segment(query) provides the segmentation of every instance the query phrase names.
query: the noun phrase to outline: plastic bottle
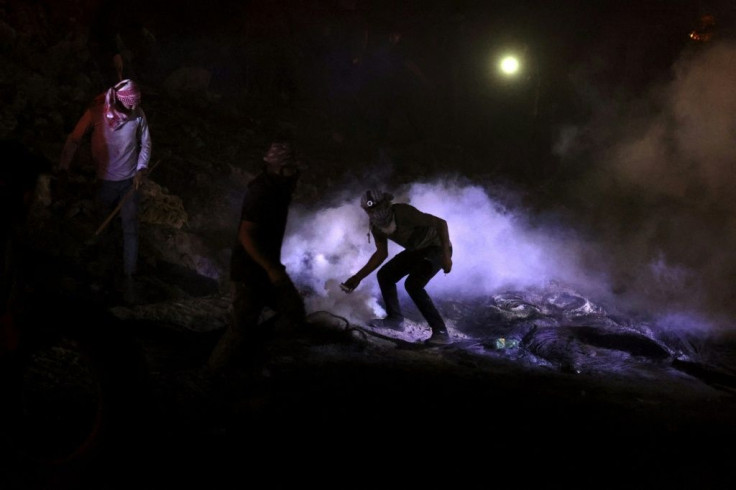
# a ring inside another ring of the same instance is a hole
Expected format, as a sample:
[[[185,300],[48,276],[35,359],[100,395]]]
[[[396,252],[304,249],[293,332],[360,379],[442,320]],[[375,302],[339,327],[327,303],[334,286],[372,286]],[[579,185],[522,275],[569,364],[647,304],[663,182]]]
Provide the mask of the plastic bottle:
[[[517,348],[519,344],[519,341],[515,339],[509,339],[502,337],[500,337],[495,340],[494,345],[495,349],[499,350]]]

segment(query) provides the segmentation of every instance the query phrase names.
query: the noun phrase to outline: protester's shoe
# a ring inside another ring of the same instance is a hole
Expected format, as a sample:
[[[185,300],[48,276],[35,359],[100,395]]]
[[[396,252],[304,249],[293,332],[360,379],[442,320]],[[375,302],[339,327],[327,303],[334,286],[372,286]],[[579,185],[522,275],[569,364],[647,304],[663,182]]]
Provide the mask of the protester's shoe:
[[[425,341],[425,344],[430,345],[435,345],[437,346],[450,344],[452,341],[447,331],[445,330],[434,330],[430,338]]]
[[[372,327],[377,328],[382,328],[389,329],[397,331],[404,331],[404,322],[403,318],[399,317],[387,317],[382,319],[374,319],[370,320],[368,324]]]

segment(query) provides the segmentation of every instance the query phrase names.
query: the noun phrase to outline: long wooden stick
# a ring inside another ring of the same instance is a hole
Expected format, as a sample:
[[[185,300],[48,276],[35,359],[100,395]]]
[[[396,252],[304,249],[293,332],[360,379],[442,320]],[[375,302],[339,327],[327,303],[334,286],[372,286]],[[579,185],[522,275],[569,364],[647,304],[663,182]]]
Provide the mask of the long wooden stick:
[[[137,190],[134,184],[129,191],[120,200],[117,205],[113,210],[98,228],[95,233],[95,236],[98,236],[109,224],[112,220],[117,214],[125,203],[133,194]],[[159,160],[155,162],[148,172],[148,176],[160,162],[160,158]]]

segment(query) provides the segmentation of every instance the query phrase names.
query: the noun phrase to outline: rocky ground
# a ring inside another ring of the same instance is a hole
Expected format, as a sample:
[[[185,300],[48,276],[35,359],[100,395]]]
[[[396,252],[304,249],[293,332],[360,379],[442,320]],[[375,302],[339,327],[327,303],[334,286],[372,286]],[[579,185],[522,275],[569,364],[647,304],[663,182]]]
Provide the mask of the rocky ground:
[[[495,327],[485,335],[471,335],[451,328],[456,344],[428,349],[419,341],[425,332],[416,324],[402,334],[368,332],[327,311],[311,312],[307,327],[293,336],[272,339],[257,370],[244,366],[214,377],[202,365],[227,319],[228,300],[204,277],[185,291],[177,285],[197,282],[174,268],[143,277],[144,297],[133,305],[104,289],[91,288],[92,279],[78,270],[52,260],[37,263],[50,290],[29,291],[21,319],[29,351],[18,366],[21,383],[6,391],[5,420],[13,421],[3,437],[4,462],[1,473],[9,488],[167,488],[188,483],[226,489],[235,482],[281,486],[309,483],[326,487],[373,487],[377,485],[446,483],[465,487],[488,484],[564,484],[573,488],[727,488],[733,476],[729,445],[736,433],[734,378],[727,363],[734,343],[709,343],[701,339],[657,339],[591,310],[565,325],[553,324],[582,303],[562,294],[547,296],[563,308],[553,311],[534,296],[502,295],[493,298]],[[521,340],[517,348],[497,349],[498,334]],[[526,317],[520,310],[536,306],[540,309]]]

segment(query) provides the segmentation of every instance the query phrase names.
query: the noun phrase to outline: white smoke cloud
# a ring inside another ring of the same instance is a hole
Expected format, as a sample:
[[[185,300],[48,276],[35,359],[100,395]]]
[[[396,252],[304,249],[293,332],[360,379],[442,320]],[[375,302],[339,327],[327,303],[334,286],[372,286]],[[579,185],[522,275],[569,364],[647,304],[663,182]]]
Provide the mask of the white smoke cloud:
[[[566,192],[581,197],[587,206],[583,220],[594,230],[602,258],[607,257],[606,267],[627,292],[621,298],[665,315],[670,311],[693,311],[693,317],[730,319],[735,312],[733,279],[736,268],[733,251],[736,246],[736,204],[732,190],[736,182],[734,147],[736,130],[736,44],[724,41],[687,50],[674,65],[669,82],[651,88],[646,95],[620,103],[614,112],[610,101],[592,111],[593,116],[587,124],[562,131],[556,148],[579,173]]]
[[[733,279],[736,269],[736,204],[732,191],[736,182],[734,147],[736,129],[736,46],[726,42],[685,53],[675,65],[669,83],[652,88],[646,97],[630,98],[616,107],[610,100],[591,111],[593,117],[584,125],[565,127],[555,148],[574,177],[558,186],[566,210],[552,224],[494,194],[494,190],[448,178],[438,178],[387,190],[394,191],[396,202],[409,202],[421,210],[447,219],[454,248],[454,267],[450,274],[439,273],[426,287],[432,297],[457,300],[485,297],[504,290],[543,287],[552,281],[571,285],[596,300],[605,296],[607,301],[619,301],[621,307],[642,310],[660,318],[697,318],[697,329],[709,324],[729,325],[736,308]],[[367,261],[375,246],[367,240],[368,220],[357,203],[362,189],[336,189],[334,204],[317,210],[293,208],[283,252],[284,262],[301,286],[310,290],[306,303],[311,310],[325,309],[358,321],[383,314],[374,272],[350,296],[339,290],[339,283],[351,276]],[[400,250],[390,243],[390,257]]]
[[[447,220],[453,247],[453,269],[448,275],[440,271],[426,287],[430,295],[437,298],[460,300],[486,297],[502,290],[545,286],[551,281],[573,284],[588,281],[574,251],[576,247],[551,229],[533,227],[520,212],[508,209],[495,200],[481,186],[442,181],[434,183],[415,183],[399,189],[387,189],[395,194],[394,202],[408,202],[423,211]],[[297,283],[311,291],[306,300],[309,311],[326,310],[353,320],[364,320],[385,314],[379,303],[380,295],[374,273],[368,276],[354,292],[348,295],[339,289],[339,284],[359,270],[375,250],[375,244],[368,240],[368,218],[360,207],[358,197],[364,189],[358,189],[346,200],[330,207],[309,211],[297,208],[292,210],[283,250],[282,259]],[[389,241],[389,259],[402,249]]]

